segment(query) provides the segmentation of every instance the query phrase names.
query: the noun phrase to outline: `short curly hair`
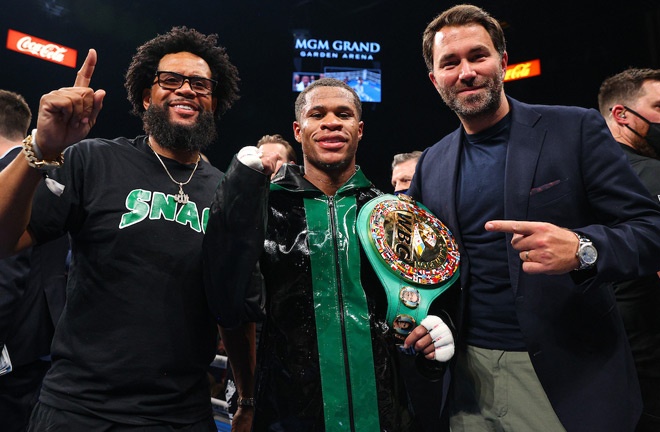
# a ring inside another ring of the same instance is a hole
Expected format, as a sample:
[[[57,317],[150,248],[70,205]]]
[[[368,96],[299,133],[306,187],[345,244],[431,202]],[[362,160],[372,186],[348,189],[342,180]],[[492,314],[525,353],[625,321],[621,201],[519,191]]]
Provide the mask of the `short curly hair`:
[[[217,98],[217,108],[215,114],[216,119],[226,112],[239,97],[238,92],[238,82],[240,81],[237,68],[231,63],[225,49],[217,44],[218,34],[206,35],[183,26],[173,28],[165,34],[159,35],[140,46],[133,57],[125,76],[126,80],[124,85],[128,93],[128,99],[132,105],[132,113],[141,118],[145,111],[142,102],[144,90],[152,86],[159,62],[165,55],[180,52],[189,52],[205,60],[209,66],[212,73],[212,78],[219,82],[212,95]]]

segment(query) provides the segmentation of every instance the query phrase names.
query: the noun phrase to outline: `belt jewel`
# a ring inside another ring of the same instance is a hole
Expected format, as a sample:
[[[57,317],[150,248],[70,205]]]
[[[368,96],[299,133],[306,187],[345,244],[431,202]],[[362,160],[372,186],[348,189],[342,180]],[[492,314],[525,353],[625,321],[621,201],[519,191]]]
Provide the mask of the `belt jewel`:
[[[458,279],[460,257],[457,244],[448,228],[425,207],[408,196],[384,194],[373,199],[363,206],[358,215],[357,228],[359,238],[369,260],[385,289],[388,301],[387,321],[394,337],[401,341],[425,318],[432,302]]]

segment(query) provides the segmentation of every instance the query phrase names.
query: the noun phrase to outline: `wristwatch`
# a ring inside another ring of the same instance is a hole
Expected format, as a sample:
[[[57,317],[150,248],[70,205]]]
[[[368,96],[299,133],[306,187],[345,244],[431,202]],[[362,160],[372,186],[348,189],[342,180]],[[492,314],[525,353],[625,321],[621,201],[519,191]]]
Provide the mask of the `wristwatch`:
[[[578,237],[579,245],[576,253],[579,263],[579,267],[574,270],[583,270],[588,269],[594,266],[597,260],[598,256],[597,250],[591,241],[587,238],[576,232],[574,234]]]
[[[256,405],[256,401],[254,397],[239,397],[237,401],[237,405],[240,407],[255,407]]]

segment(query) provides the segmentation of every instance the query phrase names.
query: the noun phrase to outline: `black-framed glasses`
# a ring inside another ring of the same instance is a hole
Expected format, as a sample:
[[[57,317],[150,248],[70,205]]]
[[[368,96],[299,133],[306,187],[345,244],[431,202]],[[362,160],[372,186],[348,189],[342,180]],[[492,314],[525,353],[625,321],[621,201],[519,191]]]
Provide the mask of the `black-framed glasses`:
[[[188,81],[191,88],[195,93],[202,95],[207,95],[213,92],[218,82],[215,80],[207,78],[195,76],[186,76],[175,72],[167,71],[157,71],[155,75],[157,80],[154,84],[158,84],[161,88],[169,90],[176,90],[182,87],[185,81]]]

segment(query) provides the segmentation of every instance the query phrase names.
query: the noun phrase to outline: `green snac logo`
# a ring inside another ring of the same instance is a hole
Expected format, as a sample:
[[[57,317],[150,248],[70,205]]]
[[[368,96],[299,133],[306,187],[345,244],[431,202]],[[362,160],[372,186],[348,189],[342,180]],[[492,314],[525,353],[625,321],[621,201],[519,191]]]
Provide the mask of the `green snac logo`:
[[[141,189],[135,189],[130,192],[127,197],[125,202],[126,208],[130,211],[122,215],[119,228],[123,229],[148,219],[153,220],[163,219],[184,225],[189,225],[191,229],[197,232],[205,232],[210,211],[208,207],[202,210],[201,215],[195,202],[190,201],[185,204],[178,204],[175,199],[175,195],[166,195],[161,192],[153,192]]]

